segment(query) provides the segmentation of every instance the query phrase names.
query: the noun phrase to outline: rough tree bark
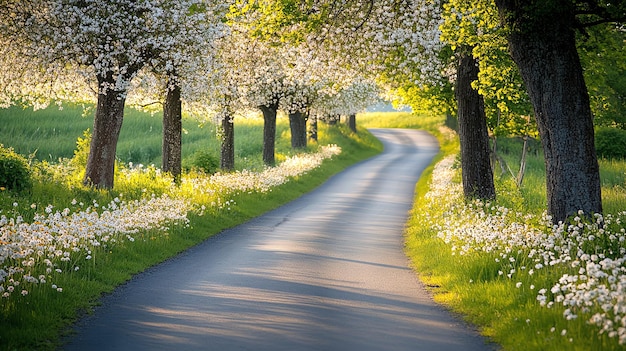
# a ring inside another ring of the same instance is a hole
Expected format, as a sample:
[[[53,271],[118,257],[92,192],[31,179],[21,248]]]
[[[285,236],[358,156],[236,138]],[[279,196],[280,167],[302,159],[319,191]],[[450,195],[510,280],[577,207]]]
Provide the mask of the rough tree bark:
[[[461,165],[464,196],[468,198],[491,199],[495,198],[495,190],[493,178],[493,173],[490,161],[489,141],[483,97],[470,84],[478,78],[478,67],[476,61],[472,56],[470,48],[461,48],[457,73],[457,79],[455,91],[458,110],[458,123],[461,153]]]
[[[291,145],[293,149],[301,149],[306,148],[307,144],[307,140],[306,121],[307,121],[306,114],[299,111],[298,112],[290,113],[289,117],[291,136]]]
[[[264,117],[263,142],[263,160],[265,164],[271,166],[275,165],[275,149],[276,127],[276,118],[278,106],[277,104],[267,106],[259,106],[262,112]]]
[[[600,176],[594,142],[593,116],[591,112],[589,99],[578,54],[576,49],[574,29],[576,22],[572,1],[560,0],[549,1],[539,0],[524,2],[512,0],[495,0],[502,21],[510,30],[508,41],[511,54],[519,69],[528,91],[537,122],[545,158],[548,206],[548,211],[554,222],[564,221],[581,210],[588,215],[602,212]]]
[[[87,185],[102,189],[112,189],[114,184],[115,159],[117,143],[122,126],[125,101],[125,92],[121,91],[115,91],[110,89],[105,93],[99,91],[97,102],[89,154],[86,167],[83,183]],[[99,79],[100,86],[102,86],[103,81]]]
[[[235,168],[234,128],[234,121],[232,116],[226,116],[222,119],[221,126],[221,148],[220,169],[227,171],[233,171]]]
[[[162,153],[162,167],[164,172],[169,172],[175,179],[179,179],[182,171],[182,117],[181,94],[181,87],[177,84],[168,84],[167,92],[163,110],[163,130]]]
[[[357,132],[356,125],[356,115],[354,114],[350,114],[348,117],[348,125],[349,129],[355,133]]]

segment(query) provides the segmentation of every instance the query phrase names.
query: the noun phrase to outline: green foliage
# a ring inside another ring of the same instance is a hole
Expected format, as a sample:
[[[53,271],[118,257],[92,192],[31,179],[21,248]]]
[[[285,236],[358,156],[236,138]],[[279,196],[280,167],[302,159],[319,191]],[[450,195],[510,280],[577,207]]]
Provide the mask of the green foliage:
[[[607,127],[602,127],[597,129],[595,136],[596,151],[599,157],[610,159],[626,159],[626,130]]]
[[[220,163],[219,158],[210,152],[203,150],[197,150],[191,158],[190,165],[192,169],[199,170],[207,174],[212,174],[216,172],[219,168]]]
[[[534,136],[538,134],[532,115],[531,105],[518,69],[509,54],[505,32],[500,23],[497,10],[493,2],[482,0],[475,1],[461,0],[455,0],[445,3],[443,12],[444,23],[441,28],[443,40],[456,49],[464,47],[471,48],[473,56],[479,60],[479,71],[478,80],[472,84],[484,98],[488,126],[495,135],[510,136]]]
[[[282,42],[288,41],[295,42],[301,41],[304,37],[304,35],[320,27],[323,22],[328,20],[328,5],[317,2],[309,1],[286,0],[272,1],[244,0],[238,0],[231,8],[228,16],[229,20],[248,27],[254,37],[269,41]]]
[[[86,167],[89,154],[91,139],[91,133],[89,129],[88,129],[83,132],[83,136],[78,138],[76,142],[76,149],[74,152],[74,157],[72,158],[71,165],[75,167],[85,168]]]
[[[594,124],[602,126],[614,126],[626,130],[626,74],[626,51],[623,46],[626,41],[626,31],[622,28],[612,24],[604,24],[588,28],[585,36],[581,35],[578,41],[579,52],[584,69],[584,77],[589,91],[591,107],[595,117]]]
[[[432,86],[426,85],[419,86],[415,84],[409,83],[395,90],[395,94],[399,97],[398,101],[393,102],[409,106],[415,111],[429,111],[440,114],[456,114],[456,102],[454,96],[453,88],[451,82],[445,82],[441,85]]]
[[[11,148],[6,148],[0,143],[0,187],[20,192],[30,189],[32,185],[31,174],[27,160],[22,156],[18,154]]]

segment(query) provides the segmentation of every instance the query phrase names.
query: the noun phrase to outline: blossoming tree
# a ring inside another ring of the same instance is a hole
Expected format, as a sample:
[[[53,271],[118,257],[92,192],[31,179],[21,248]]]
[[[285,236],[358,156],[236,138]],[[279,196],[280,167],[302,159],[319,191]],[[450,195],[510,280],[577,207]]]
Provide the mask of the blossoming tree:
[[[181,11],[183,21],[189,22],[182,28],[172,28],[171,36],[172,46],[158,53],[141,72],[139,82],[132,85],[127,103],[136,106],[144,106],[153,101],[163,101],[163,115],[162,170],[171,173],[176,179],[180,176],[182,168],[182,116],[183,106],[189,113],[198,115],[206,112],[206,105],[210,105],[205,92],[216,83],[213,76],[216,72],[214,59],[215,53],[215,42],[226,34],[227,28],[221,21],[228,7],[228,3],[197,1],[189,5],[188,14]]]
[[[2,5],[9,8],[9,15],[21,20],[13,22],[22,26],[11,26],[9,33],[22,44],[21,53],[38,64],[47,74],[45,78],[55,80],[70,70],[82,75],[98,94],[91,145],[84,178],[85,183],[100,188],[109,188],[113,187],[116,144],[122,124],[125,103],[130,83],[140,70],[148,65],[156,65],[169,62],[171,68],[176,63],[173,56],[169,56],[165,53],[176,52],[180,54],[180,38],[192,37],[199,23],[204,23],[205,12],[192,10],[205,5],[199,0],[170,1],[158,0],[123,0],[112,2],[89,0],[31,0],[19,3],[7,2]]]

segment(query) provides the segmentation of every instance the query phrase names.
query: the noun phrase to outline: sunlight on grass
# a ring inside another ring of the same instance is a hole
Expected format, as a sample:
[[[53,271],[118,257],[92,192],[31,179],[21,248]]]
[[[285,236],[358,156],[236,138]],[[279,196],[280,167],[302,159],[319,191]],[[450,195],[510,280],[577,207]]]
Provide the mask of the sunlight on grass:
[[[433,293],[435,300],[448,306],[479,327],[482,333],[490,337],[506,350],[552,351],[569,350],[623,350],[626,340],[626,271],[623,267],[626,259],[626,211],[624,187],[626,180],[625,161],[600,161],[605,214],[590,221],[576,217],[571,225],[554,226],[543,215],[546,207],[545,172],[540,148],[536,144],[530,152],[524,182],[520,190],[514,185],[510,174],[495,173],[498,200],[492,203],[465,202],[462,197],[460,174],[457,164],[458,144],[428,123],[422,127],[418,124],[422,117],[398,114],[389,118],[372,115],[361,118],[368,127],[415,127],[429,130],[439,138],[442,148],[437,165],[426,170],[416,187],[416,201],[406,231],[406,249],[421,279]],[[517,172],[522,147],[519,141],[498,140],[499,151],[513,172]]]
[[[441,282],[442,298],[435,288],[436,298],[467,315],[469,320],[483,326],[486,332],[507,349],[520,349],[519,340],[526,340],[523,350],[558,350],[620,349],[626,341],[626,301],[623,294],[626,275],[622,269],[626,253],[625,212],[598,217],[596,222],[588,222],[581,218],[575,218],[572,225],[553,226],[549,220],[526,213],[513,211],[496,203],[464,202],[460,185],[452,180],[454,175],[454,154],[440,161],[433,171],[429,191],[418,199],[407,234],[408,248],[418,268],[430,272],[427,276],[455,277],[436,281]],[[445,243],[448,256],[442,261],[440,252],[432,256],[433,241]],[[560,330],[565,337],[545,338],[556,335],[553,330]],[[540,341],[528,335],[545,335]],[[428,264],[437,259],[439,264]]]
[[[86,188],[81,184],[85,150],[79,151],[75,157],[54,162],[33,162],[35,184],[30,192],[17,193],[0,188],[0,325],[0,349],[41,350],[55,350],[62,330],[75,319],[81,310],[89,311],[102,293],[109,291],[132,276],[228,227],[238,224],[295,198],[319,185],[331,175],[352,164],[381,151],[381,144],[361,127],[356,135],[343,125],[333,126],[319,125],[320,141],[310,145],[304,153],[291,152],[289,142],[282,142],[289,150],[276,148],[282,155],[276,167],[262,166],[259,144],[263,121],[242,119],[235,129],[249,137],[241,137],[239,143],[252,143],[243,159],[238,157],[236,163],[254,165],[254,169],[243,169],[230,173],[207,174],[194,172],[184,174],[178,186],[155,165],[117,163],[115,188],[109,191]],[[280,128],[288,127],[287,121],[279,121]]]

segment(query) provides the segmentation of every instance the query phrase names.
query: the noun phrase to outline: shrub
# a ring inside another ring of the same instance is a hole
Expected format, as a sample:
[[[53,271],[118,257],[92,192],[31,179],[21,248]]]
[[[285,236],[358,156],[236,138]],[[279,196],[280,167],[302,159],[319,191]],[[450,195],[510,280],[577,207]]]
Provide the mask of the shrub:
[[[209,152],[203,150],[199,150],[194,153],[191,160],[191,168],[202,171],[208,174],[212,174],[216,172],[219,168],[220,163],[218,158]]]
[[[604,127],[596,129],[595,143],[598,156],[602,158],[613,159],[626,159],[626,130],[616,128]]]
[[[76,142],[76,149],[74,152],[74,156],[71,162],[72,166],[79,168],[84,168],[86,167],[90,150],[91,137],[92,136],[89,128],[83,132],[83,136],[78,138]]]
[[[21,191],[30,189],[32,185],[31,174],[27,160],[22,156],[14,152],[13,148],[4,148],[4,146],[0,144],[0,187],[17,191]]]

